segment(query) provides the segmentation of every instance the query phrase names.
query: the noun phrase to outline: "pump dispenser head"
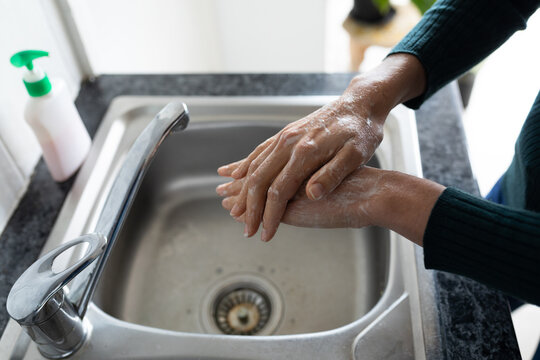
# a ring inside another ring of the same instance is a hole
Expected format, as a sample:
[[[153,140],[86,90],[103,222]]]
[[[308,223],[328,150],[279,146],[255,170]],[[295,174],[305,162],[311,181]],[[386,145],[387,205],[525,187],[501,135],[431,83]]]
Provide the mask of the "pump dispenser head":
[[[48,52],[36,50],[28,50],[15,53],[10,60],[12,65],[16,67],[26,67],[28,71],[24,73],[23,81],[30,96],[35,97],[39,97],[48,94],[51,90],[51,84],[46,74],[42,70],[37,67],[34,67],[33,60],[41,57],[48,56]]]

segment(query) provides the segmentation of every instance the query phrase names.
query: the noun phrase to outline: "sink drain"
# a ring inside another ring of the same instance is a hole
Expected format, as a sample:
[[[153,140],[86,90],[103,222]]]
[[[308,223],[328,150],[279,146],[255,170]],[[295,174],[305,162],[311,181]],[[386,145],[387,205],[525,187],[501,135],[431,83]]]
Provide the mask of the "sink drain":
[[[245,335],[252,335],[257,333],[267,324],[271,311],[271,306],[269,301],[266,296],[257,290],[243,287],[242,288],[226,291],[216,302],[214,315],[217,326],[224,334]]]
[[[202,326],[207,332],[234,335],[269,335],[273,333],[280,323],[283,311],[283,307],[280,294],[275,286],[267,280],[257,275],[247,274],[235,274],[216,283],[204,299],[202,309]]]

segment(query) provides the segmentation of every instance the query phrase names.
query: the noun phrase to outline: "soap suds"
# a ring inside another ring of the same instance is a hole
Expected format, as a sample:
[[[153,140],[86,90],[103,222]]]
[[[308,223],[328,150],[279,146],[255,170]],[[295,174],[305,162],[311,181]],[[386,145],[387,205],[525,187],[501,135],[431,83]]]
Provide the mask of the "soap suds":
[[[356,99],[354,95],[350,93],[349,93],[342,95],[342,100],[347,104],[351,104],[355,102]]]
[[[359,142],[355,141],[353,145],[357,153],[361,153],[360,154],[363,160],[361,164],[362,165],[366,163],[364,162],[367,162],[369,158],[369,153],[370,153],[368,145],[367,145],[363,142]]]
[[[306,134],[314,129],[319,129],[324,130],[325,133],[330,134],[330,130],[328,129],[326,119],[327,121],[328,115],[323,113],[321,114],[317,114],[315,118],[312,119],[307,122],[306,123],[304,127]]]
[[[354,118],[351,116],[344,116],[338,118],[338,123],[340,126],[355,132],[358,131],[358,121]]]
[[[295,150],[293,150],[291,157],[291,161],[293,164],[298,163],[297,167],[303,169],[304,164],[305,162],[305,158],[302,156],[298,156],[296,148]]]
[[[297,142],[298,138],[299,140],[301,136],[299,133],[298,135],[287,137],[284,143],[285,146],[288,146],[296,142]]]
[[[278,190],[271,187],[270,187],[268,191],[268,193],[270,193],[274,195],[275,197],[279,197],[279,193],[280,194]]]
[[[324,119],[319,119],[319,123],[322,129],[328,134],[332,133],[330,131],[327,127],[326,123]]]

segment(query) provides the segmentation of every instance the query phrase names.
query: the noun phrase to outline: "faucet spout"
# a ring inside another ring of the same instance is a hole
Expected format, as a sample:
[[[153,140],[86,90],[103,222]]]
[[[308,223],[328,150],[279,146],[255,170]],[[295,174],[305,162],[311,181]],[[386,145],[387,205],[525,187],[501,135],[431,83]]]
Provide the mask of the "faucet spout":
[[[179,131],[185,129],[189,121],[189,113],[186,105],[180,102],[172,102],[165,106],[155,117],[137,138],[128,153],[114,181],[97,222],[94,233],[82,236],[58,247],[40,258],[21,275],[12,288],[7,299],[7,310],[11,317],[16,320],[37,344],[41,354],[49,358],[64,358],[76,352],[87,338],[88,331],[82,320],[126,216],[147,170],[160,145],[171,131]],[[89,245],[82,258],[66,269],[58,273],[51,270],[55,258],[68,249],[83,242]],[[64,291],[64,287],[71,282],[69,292]]]
[[[186,128],[189,122],[189,112],[187,106],[180,102],[171,102],[164,107],[138,137],[131,148],[112,186],[96,225],[95,232],[105,238],[108,243],[103,254],[87,273],[87,279],[80,275],[75,281],[88,284],[85,286],[72,286],[80,292],[73,294],[72,299],[77,305],[79,316],[83,317],[116,239],[142,180],[152,160],[160,145],[170,133],[180,131]]]

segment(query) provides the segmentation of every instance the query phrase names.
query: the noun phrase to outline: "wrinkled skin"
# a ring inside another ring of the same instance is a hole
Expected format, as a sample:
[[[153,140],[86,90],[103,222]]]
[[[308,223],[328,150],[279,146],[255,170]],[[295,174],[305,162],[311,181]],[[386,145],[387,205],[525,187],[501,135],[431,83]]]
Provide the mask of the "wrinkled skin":
[[[359,228],[373,224],[370,213],[370,205],[377,202],[376,197],[380,197],[386,186],[381,183],[382,171],[368,167],[361,167],[345,178],[333,192],[318,200],[312,200],[307,196],[304,183],[290,201],[282,218],[282,222],[296,226],[322,228],[333,228],[348,227]],[[225,197],[221,205],[230,212],[237,202],[242,190],[245,177],[219,186],[217,190],[218,194]],[[241,214],[238,220],[243,222],[245,214]]]
[[[243,181],[234,185],[240,187],[238,194],[226,203],[231,205],[230,215],[245,222],[244,236],[255,235],[262,221],[263,228],[262,241],[269,241],[274,235],[286,211],[288,202],[297,194],[301,186],[305,182],[306,199],[317,200],[330,193],[350,174],[368,161],[382,140],[384,122],[389,112],[395,105],[422,93],[425,83],[425,75],[420,63],[412,56],[404,54],[391,55],[375,70],[355,78],[340,98],[309,115],[288,125],[278,133],[261,144],[246,158],[218,169],[220,175]]]
[[[384,170],[363,166],[351,173],[330,193],[317,200],[312,200],[307,196],[304,183],[288,203],[282,218],[282,222],[296,226],[322,228],[340,228],[344,227],[357,228],[372,225],[388,228],[402,235],[419,245],[423,245],[423,236],[431,211],[439,196],[444,190],[444,186],[431,181],[395,171]],[[244,187],[246,178],[241,178],[219,186],[215,189],[219,195],[225,197],[222,202],[223,207],[230,211],[237,203]],[[234,217],[237,221],[245,222],[245,213]]]
[[[230,175],[235,178],[246,178],[231,215],[236,216],[244,214],[247,235],[251,237],[257,230],[262,217],[264,238],[271,238],[277,229],[288,202],[297,192],[301,184],[309,177],[310,181],[306,184],[307,195],[310,199],[315,200],[332,191],[346,176],[369,160],[382,139],[383,135],[382,121],[373,121],[368,116],[367,111],[354,112],[350,103],[342,98],[291,124],[262,144],[245,160],[236,164],[236,169],[232,172],[219,171],[223,175]]]

